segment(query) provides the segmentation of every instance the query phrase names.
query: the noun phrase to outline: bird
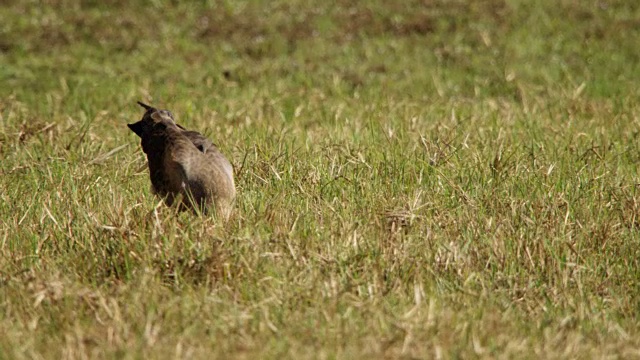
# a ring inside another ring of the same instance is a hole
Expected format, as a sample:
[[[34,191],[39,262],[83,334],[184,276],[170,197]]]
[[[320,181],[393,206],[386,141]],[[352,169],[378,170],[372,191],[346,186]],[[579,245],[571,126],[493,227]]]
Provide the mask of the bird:
[[[177,205],[180,210],[190,209],[197,213],[209,214],[212,209],[227,222],[231,214],[236,195],[232,165],[211,140],[196,131],[188,130],[176,123],[173,115],[170,111],[158,109],[138,101],[138,104],[144,108],[145,112],[141,120],[127,125],[141,140],[142,151],[146,154],[153,193],[161,197],[168,206]]]

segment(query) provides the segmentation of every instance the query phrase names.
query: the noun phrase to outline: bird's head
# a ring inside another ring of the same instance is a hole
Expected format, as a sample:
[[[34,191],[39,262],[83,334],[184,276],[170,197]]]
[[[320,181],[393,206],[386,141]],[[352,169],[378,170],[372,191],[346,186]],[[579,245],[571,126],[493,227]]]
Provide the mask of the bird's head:
[[[155,129],[161,128],[164,129],[169,126],[176,126],[172,113],[167,110],[160,110],[140,102],[137,103],[146,110],[141,120],[140,120],[127,126],[137,135],[142,138],[151,133]]]

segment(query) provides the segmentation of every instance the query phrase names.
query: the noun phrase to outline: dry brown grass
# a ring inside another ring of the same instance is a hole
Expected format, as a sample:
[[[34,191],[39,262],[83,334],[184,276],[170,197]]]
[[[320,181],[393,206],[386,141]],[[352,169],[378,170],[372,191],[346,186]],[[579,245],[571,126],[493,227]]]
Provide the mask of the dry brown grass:
[[[141,3],[111,0],[105,3],[74,1],[4,2],[0,14],[0,250],[0,358],[564,358],[637,357],[638,339],[638,148],[637,31],[638,6],[629,2],[379,1],[357,4],[341,1],[313,5],[299,1],[203,3]],[[125,125],[139,117],[136,101],[144,98],[171,109],[181,123],[204,131],[233,159],[239,193],[235,213],[225,227],[211,219],[176,213],[150,194],[144,157]]]

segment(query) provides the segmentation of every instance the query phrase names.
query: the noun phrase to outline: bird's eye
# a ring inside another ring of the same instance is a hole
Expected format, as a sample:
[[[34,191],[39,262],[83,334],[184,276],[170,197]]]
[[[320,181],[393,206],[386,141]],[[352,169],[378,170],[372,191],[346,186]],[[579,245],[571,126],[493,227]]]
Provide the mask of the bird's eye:
[[[166,110],[162,110],[162,113],[163,115],[168,117],[173,120],[174,119],[173,115],[170,111]]]

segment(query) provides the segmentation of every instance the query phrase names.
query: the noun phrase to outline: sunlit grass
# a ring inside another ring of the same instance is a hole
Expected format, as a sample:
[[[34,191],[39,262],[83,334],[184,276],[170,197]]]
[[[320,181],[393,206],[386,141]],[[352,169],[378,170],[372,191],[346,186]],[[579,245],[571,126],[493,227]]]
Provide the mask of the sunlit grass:
[[[78,2],[9,2],[0,9],[0,321],[0,357],[7,358],[382,358],[546,358],[637,357],[639,276],[638,198],[639,126],[638,6],[616,1],[585,4],[569,1],[535,3],[488,1],[329,3],[309,4],[297,0],[175,4],[116,2],[93,4]],[[145,159],[136,138],[125,125],[141,117],[137,99],[172,111],[180,123],[209,135],[235,165],[238,194],[235,211],[227,225],[167,208],[151,194]]]

